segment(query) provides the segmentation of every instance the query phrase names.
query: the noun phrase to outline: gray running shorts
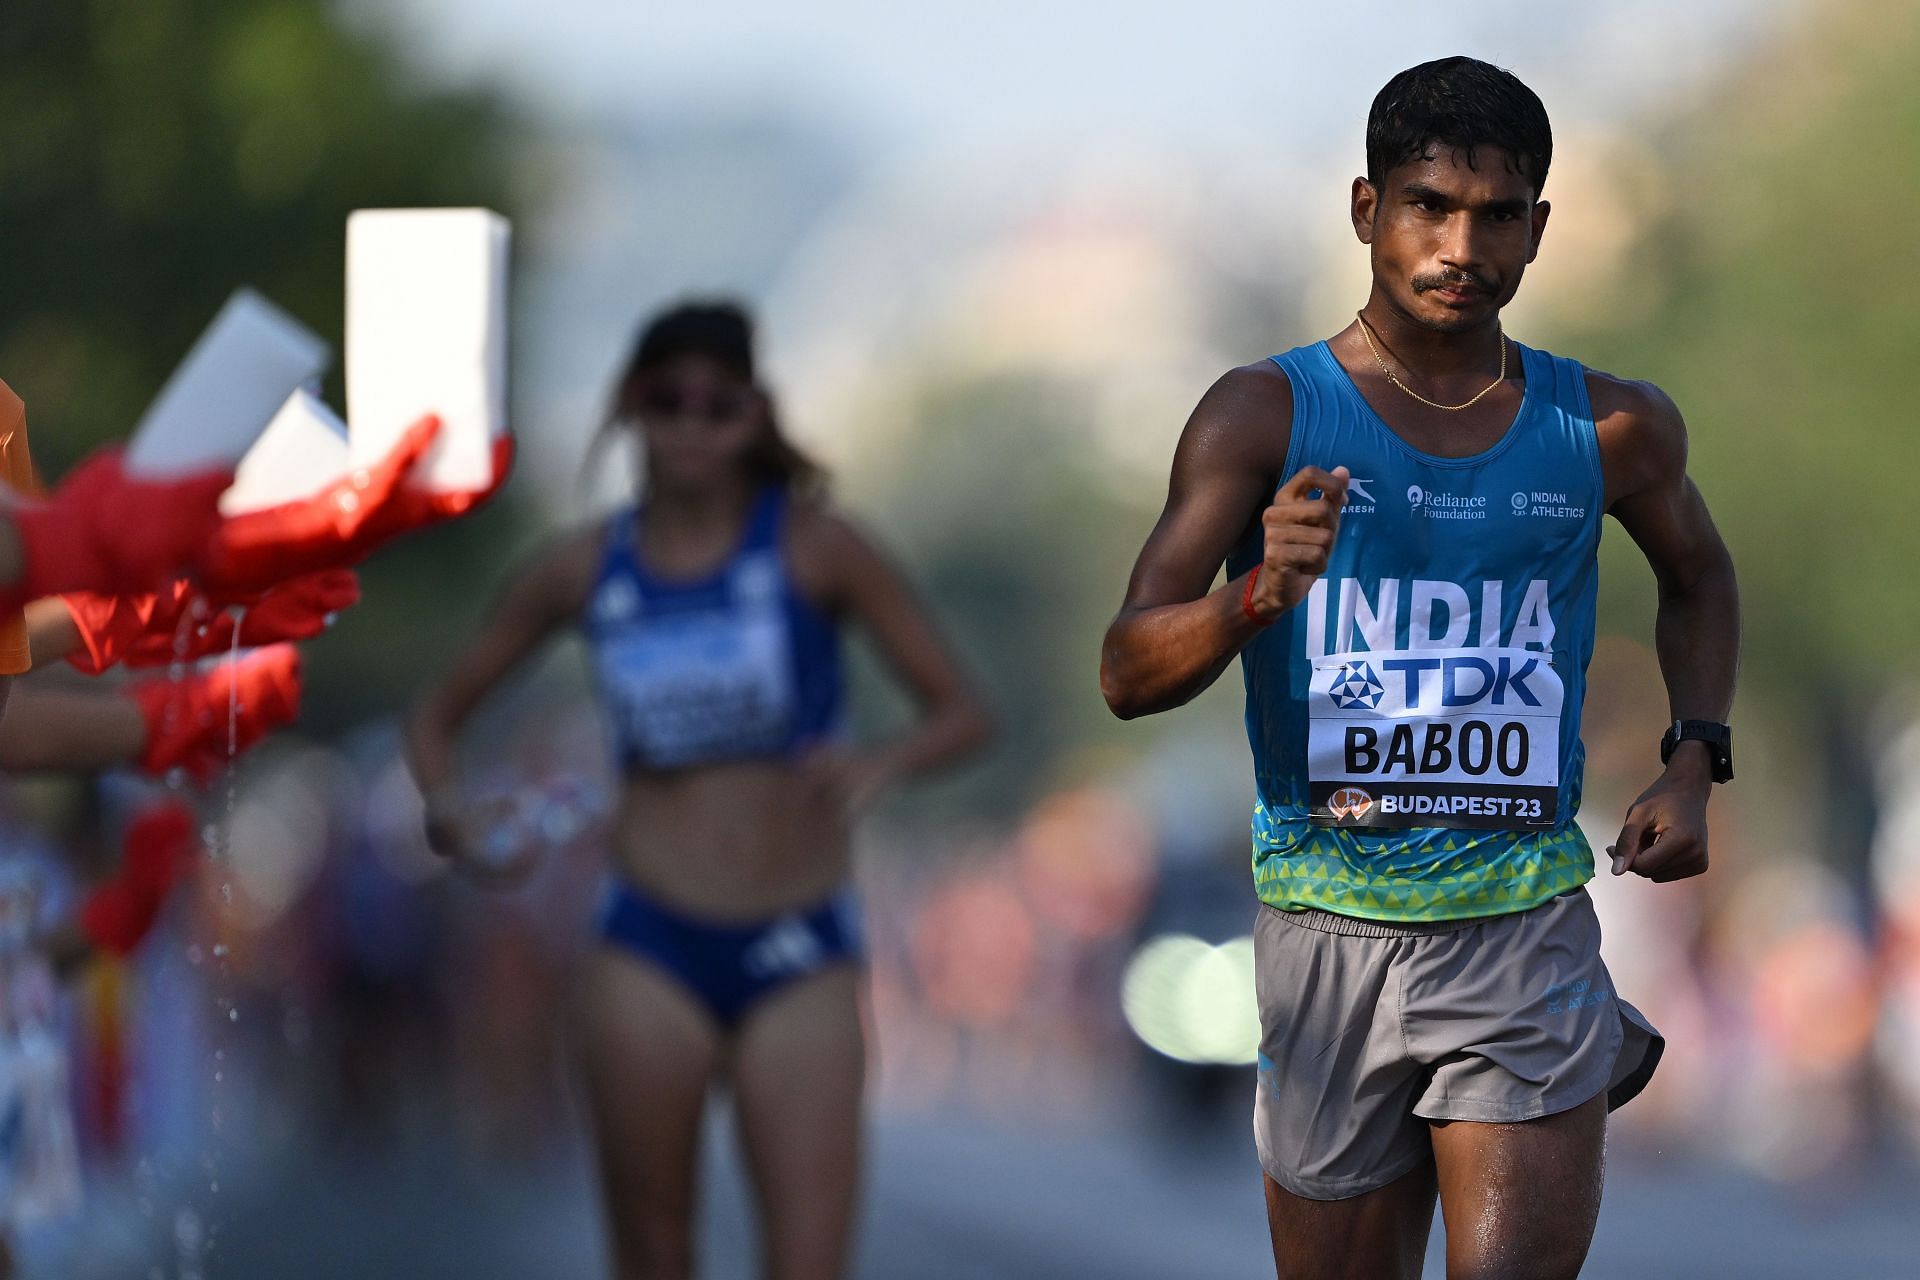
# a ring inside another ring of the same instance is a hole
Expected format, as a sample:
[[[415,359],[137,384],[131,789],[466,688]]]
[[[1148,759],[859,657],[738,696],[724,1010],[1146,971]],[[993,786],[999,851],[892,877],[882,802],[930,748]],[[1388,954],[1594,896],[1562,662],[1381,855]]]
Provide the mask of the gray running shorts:
[[[1428,1121],[1517,1122],[1569,1110],[1606,1090],[1610,1110],[1635,1097],[1651,1076],[1665,1043],[1645,1017],[1617,996],[1600,955],[1600,927],[1585,889],[1564,894],[1526,912],[1434,924],[1388,924],[1316,911],[1284,912],[1262,905],[1255,925],[1256,989],[1262,1028],[1254,1124],[1261,1165],[1282,1188],[1304,1198],[1331,1200],[1359,1195],[1387,1184],[1431,1157]]]

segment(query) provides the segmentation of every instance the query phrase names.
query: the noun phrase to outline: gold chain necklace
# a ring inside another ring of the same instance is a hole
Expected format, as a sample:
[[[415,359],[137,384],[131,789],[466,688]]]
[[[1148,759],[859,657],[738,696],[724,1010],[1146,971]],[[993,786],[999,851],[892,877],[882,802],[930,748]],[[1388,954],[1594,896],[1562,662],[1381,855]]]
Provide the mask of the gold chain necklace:
[[[1500,334],[1500,360],[1498,376],[1491,384],[1469,399],[1459,404],[1442,404],[1421,395],[1402,382],[1391,370],[1375,345],[1370,326],[1362,313],[1356,313],[1356,317],[1369,350],[1383,374],[1393,385],[1412,398],[1433,408],[1446,411],[1457,411],[1469,408],[1505,381],[1507,366],[1507,344],[1502,330]]]

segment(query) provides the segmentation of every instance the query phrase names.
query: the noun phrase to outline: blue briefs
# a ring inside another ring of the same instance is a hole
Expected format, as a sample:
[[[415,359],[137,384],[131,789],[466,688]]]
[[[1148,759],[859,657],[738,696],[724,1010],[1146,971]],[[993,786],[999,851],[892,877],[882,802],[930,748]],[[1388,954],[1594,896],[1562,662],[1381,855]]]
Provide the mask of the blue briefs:
[[[846,887],[816,907],[791,911],[769,920],[745,925],[710,923],[689,917],[650,898],[621,877],[608,884],[600,918],[600,936],[670,974],[693,994],[722,1027],[732,1029],[757,1000],[790,982],[841,961],[859,962],[864,956],[855,894]]]

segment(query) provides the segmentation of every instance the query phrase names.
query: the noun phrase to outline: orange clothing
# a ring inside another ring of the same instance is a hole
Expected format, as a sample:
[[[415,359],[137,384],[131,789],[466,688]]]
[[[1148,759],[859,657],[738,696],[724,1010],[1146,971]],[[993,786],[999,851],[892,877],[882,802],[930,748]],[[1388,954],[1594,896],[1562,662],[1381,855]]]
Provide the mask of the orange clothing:
[[[4,381],[0,381],[0,480],[21,494],[37,494],[38,487],[30,456],[24,402]],[[22,674],[31,668],[31,659],[23,611],[15,609],[0,617],[0,676]]]

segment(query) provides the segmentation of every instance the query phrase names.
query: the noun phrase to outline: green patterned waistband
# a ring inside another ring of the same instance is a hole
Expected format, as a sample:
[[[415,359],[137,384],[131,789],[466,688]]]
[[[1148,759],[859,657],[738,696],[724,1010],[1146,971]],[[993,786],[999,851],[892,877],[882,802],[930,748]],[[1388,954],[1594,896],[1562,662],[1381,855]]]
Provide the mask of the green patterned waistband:
[[[1286,832],[1297,837],[1292,843],[1255,843],[1252,867],[1260,900],[1282,911],[1311,908],[1363,919],[1398,922],[1436,922],[1506,914],[1529,909],[1586,883],[1593,875],[1592,850],[1577,826],[1571,824],[1559,831],[1539,835],[1493,832],[1408,832],[1409,839],[1377,853],[1362,850],[1349,832],[1300,826]]]

